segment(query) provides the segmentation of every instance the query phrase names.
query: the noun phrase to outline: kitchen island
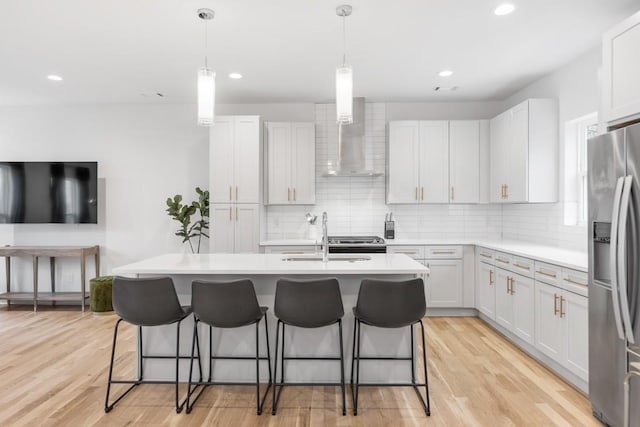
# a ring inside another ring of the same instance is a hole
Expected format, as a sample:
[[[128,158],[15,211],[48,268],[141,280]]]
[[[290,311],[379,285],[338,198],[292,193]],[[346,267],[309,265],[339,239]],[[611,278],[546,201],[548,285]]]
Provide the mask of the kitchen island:
[[[273,359],[276,321],[273,311],[276,283],[279,278],[304,279],[335,277],[339,280],[345,312],[343,320],[346,376],[350,376],[350,364],[353,324],[352,309],[355,305],[361,280],[367,278],[398,280],[420,277],[429,273],[429,269],[404,254],[331,254],[328,263],[323,263],[320,255],[244,254],[165,254],[113,269],[115,275],[135,277],[171,276],[182,304],[191,304],[191,281],[196,280],[232,280],[249,277],[254,283],[259,303],[270,308],[268,314],[270,345]],[[288,356],[335,356],[339,354],[337,327],[303,330],[289,327],[286,338]],[[363,327],[362,354],[370,356],[408,356],[410,351],[409,327],[402,331],[377,329]],[[255,351],[254,326],[234,329],[213,329],[214,352],[219,355],[253,355]],[[336,381],[339,377],[339,363],[328,361],[305,362],[291,360],[285,366],[287,380],[295,382],[318,381]],[[361,363],[361,377],[372,382],[391,382],[406,381],[410,376],[410,364],[405,361],[374,361]],[[145,354],[171,354],[175,345],[175,330],[173,326],[143,329],[143,345]],[[254,381],[255,367],[250,362],[234,361],[215,361],[215,379],[223,381]],[[174,372],[173,361],[146,360],[144,365],[145,379],[170,379]],[[190,350],[193,322],[189,317],[181,327],[181,351],[186,355]],[[187,380],[188,364],[186,360],[181,367],[181,380]],[[209,335],[203,324],[199,332],[201,340]],[[262,382],[267,380],[267,369],[261,369]],[[203,356],[207,358],[207,346],[202,345]]]

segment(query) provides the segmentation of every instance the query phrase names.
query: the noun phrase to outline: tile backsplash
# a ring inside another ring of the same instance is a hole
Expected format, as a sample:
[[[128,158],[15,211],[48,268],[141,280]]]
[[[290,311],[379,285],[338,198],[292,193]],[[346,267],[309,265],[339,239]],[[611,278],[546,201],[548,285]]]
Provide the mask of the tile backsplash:
[[[320,217],[323,210],[328,213],[329,234],[383,235],[385,213],[394,212],[397,238],[446,239],[516,239],[586,251],[586,232],[584,228],[563,226],[562,204],[517,205],[385,205],[385,177],[324,177],[328,162],[337,162],[337,146],[338,132],[335,120],[335,104],[317,104],[315,113],[316,139],[316,204],[308,206],[266,206],[266,240],[312,238],[318,234],[320,218],[315,230],[305,222],[305,213],[310,212]],[[367,103],[365,107],[366,168],[384,172],[386,145],[386,112],[384,103]]]

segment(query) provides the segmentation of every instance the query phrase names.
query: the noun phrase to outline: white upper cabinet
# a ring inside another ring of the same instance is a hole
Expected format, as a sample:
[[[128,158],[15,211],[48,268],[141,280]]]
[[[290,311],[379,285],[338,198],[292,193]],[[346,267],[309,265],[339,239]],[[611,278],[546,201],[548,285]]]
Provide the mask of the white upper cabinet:
[[[210,128],[210,203],[259,203],[260,197],[260,129],[258,116],[218,116],[215,121],[215,125]]]
[[[558,141],[557,104],[555,100],[547,99],[529,99],[499,115],[490,121],[490,201],[498,203],[533,203],[556,202],[558,195]]]
[[[638,52],[640,52],[640,11],[605,33],[603,37],[603,91],[602,95],[603,101],[603,111],[604,121],[610,125],[624,122],[640,118],[640,60],[638,60]]]
[[[449,201],[448,192],[449,170],[449,129],[447,121],[421,121],[419,135],[419,156],[420,160],[419,171],[419,199],[420,203],[446,203]]]
[[[420,163],[419,148],[419,121],[395,121],[389,123],[388,156],[387,191],[387,203],[391,204],[410,203],[419,203],[418,195],[419,181],[419,167]]]
[[[269,122],[265,123],[267,151],[267,204],[315,204],[315,129],[313,123],[280,122]]]
[[[387,188],[387,204],[399,203],[411,204],[422,203],[480,203],[481,199],[480,193],[482,184],[487,184],[481,180],[481,166],[483,159],[481,152],[482,130],[486,130],[486,124],[482,127],[483,121],[394,121],[389,123],[389,138]]]
[[[450,121],[449,126],[449,178],[450,188],[449,201],[452,203],[480,203],[480,121]]]

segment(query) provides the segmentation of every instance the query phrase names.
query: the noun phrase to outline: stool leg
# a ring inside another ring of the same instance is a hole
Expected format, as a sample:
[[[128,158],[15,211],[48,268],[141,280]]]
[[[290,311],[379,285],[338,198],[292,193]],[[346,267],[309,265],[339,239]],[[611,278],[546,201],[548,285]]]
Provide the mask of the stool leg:
[[[357,319],[357,333],[356,356],[356,379],[355,388],[354,411],[354,415],[357,415],[357,409],[359,394],[359,385],[360,363],[360,359],[361,337],[361,322]]]
[[[277,408],[276,403],[277,382],[278,364],[279,343],[280,327],[281,322],[279,319],[277,323],[276,334],[275,352],[274,371],[274,384],[272,394],[272,415],[276,415]]]
[[[255,355],[256,367],[256,407],[257,415],[261,415],[262,409],[260,403],[260,385],[259,350],[259,326],[260,322],[259,319],[256,323],[255,338],[256,336],[256,351]]]
[[[425,379],[426,404],[426,405],[422,401],[427,416],[430,416],[430,400],[428,383],[427,366],[426,350],[425,335],[425,329],[422,320],[420,320],[422,340],[423,358],[423,364]],[[420,397],[421,401],[423,399]],[[416,390],[417,392],[417,387]]]
[[[190,405],[190,398],[192,391],[191,387],[192,385],[193,361],[197,338],[197,326],[198,322],[197,318],[194,322],[194,329],[192,341],[191,352],[190,366],[189,371],[189,376],[187,392],[186,403],[186,413],[189,414],[192,408]]]
[[[344,359],[343,341],[342,319],[338,320],[339,331],[340,357],[341,379],[342,404],[343,408],[342,415],[346,417],[346,408],[345,385]]]
[[[411,366],[411,379],[412,383],[416,384],[415,375],[415,364],[414,343],[414,324],[410,325],[410,342],[411,362],[410,360]]]
[[[212,326],[209,326],[209,365],[208,378],[208,382],[212,382],[212,372],[213,368],[212,359],[213,353]]]
[[[108,379],[107,389],[105,403],[105,413],[110,412],[117,403],[123,398],[134,388],[139,384],[135,383],[132,385],[125,391],[110,405],[109,404],[110,386],[111,388],[114,362],[116,348],[117,336],[118,328],[123,319],[120,318],[116,323],[114,330],[114,332],[110,362],[110,366],[109,370]]]
[[[182,410],[182,406],[179,401],[179,373],[180,351],[180,328],[181,322],[179,321],[177,322],[176,345],[176,360],[175,383],[175,395],[176,413],[180,413]]]
[[[265,326],[266,343],[267,351],[267,358],[268,364],[269,380],[268,384],[270,387],[273,382],[272,375],[272,369],[271,365],[270,348],[269,342],[268,325],[267,316],[266,312],[264,316]]]
[[[142,330],[142,326],[138,326],[138,335],[139,353],[138,357],[139,369],[139,376],[138,380],[142,382],[143,376],[144,356],[143,349]]]
[[[355,412],[355,399],[354,376],[355,371],[356,343],[356,337],[357,323],[357,319],[354,318],[353,334],[352,357],[351,369],[350,378],[350,386],[351,390],[352,404],[354,407],[354,415],[358,415]]]

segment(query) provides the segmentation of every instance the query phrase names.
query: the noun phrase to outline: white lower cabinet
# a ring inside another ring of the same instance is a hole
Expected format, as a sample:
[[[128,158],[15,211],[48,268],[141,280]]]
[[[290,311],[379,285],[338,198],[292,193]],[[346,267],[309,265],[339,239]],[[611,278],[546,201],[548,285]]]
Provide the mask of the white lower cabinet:
[[[533,344],[534,338],[534,312],[533,289],[533,279],[498,268],[496,268],[496,322],[506,329],[512,332],[528,343]]]
[[[215,204],[210,207],[211,227],[211,235],[210,244],[212,253],[257,253],[259,250],[259,206],[255,204]]]
[[[477,284],[478,294],[477,307],[479,311],[494,321],[496,318],[496,289],[495,266],[479,261],[477,274],[478,286]]]
[[[430,270],[425,282],[426,292],[427,306],[437,308],[454,308],[463,306],[463,261],[459,259],[455,260],[447,259],[426,259],[425,264]]]
[[[588,380],[588,298],[542,282],[536,281],[535,286],[536,320],[536,337],[535,342],[536,348],[584,380]]]

